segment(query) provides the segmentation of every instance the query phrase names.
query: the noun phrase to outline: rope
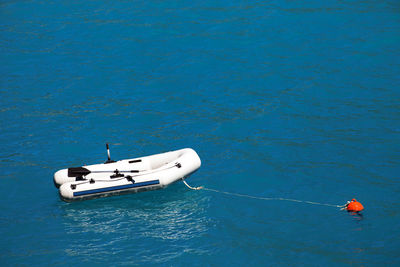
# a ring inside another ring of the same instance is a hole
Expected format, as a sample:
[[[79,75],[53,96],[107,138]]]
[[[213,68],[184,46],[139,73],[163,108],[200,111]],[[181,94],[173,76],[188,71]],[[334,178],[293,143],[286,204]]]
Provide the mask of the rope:
[[[205,189],[203,186],[197,187],[192,187],[189,185],[187,183],[184,179],[182,179],[183,183],[190,189],[194,190],[198,190]]]
[[[288,201],[302,203],[317,205],[327,206],[340,208],[344,210],[347,204],[343,205],[338,205],[328,204],[310,201],[299,200],[295,199],[283,198],[279,198],[273,197],[275,198],[268,197],[250,196],[252,195],[241,194],[223,191],[204,187],[191,187],[191,186],[187,184],[185,180],[182,180],[186,186],[190,189],[194,190],[198,190],[202,189],[204,190],[223,194],[228,195],[245,198],[253,199],[270,201],[273,200]]]

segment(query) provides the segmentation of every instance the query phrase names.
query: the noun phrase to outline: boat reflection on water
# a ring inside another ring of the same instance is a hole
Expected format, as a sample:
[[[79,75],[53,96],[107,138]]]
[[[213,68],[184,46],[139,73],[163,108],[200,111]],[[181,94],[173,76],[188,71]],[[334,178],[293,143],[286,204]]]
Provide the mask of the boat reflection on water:
[[[205,214],[209,199],[202,195],[194,194],[176,186],[162,191],[147,192],[139,194],[101,199],[69,204],[65,204],[64,208],[65,216],[65,231],[70,245],[66,252],[69,256],[88,257],[100,261],[104,258],[121,253],[125,261],[120,263],[141,263],[158,261],[163,262],[178,256],[188,250],[199,254],[208,253],[207,248],[195,247],[188,247],[191,242],[184,242],[204,235],[212,223]],[[164,252],[160,250],[160,246],[164,248]],[[165,250],[166,244],[169,249]]]
[[[353,212],[349,211],[348,213],[353,216],[354,216],[354,218],[358,221],[360,221],[364,219],[364,217],[362,213],[360,212]]]

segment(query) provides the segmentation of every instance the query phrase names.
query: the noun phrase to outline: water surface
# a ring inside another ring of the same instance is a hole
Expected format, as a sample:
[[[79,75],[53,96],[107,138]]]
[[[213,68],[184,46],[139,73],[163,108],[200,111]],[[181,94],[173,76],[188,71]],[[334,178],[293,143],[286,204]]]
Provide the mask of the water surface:
[[[400,7],[398,1],[257,1],[253,2],[239,1],[62,1],[3,1],[0,5],[0,194],[1,262],[5,265],[137,265],[288,266],[340,266],[345,265],[366,266],[399,265],[399,193]],[[264,197],[281,197],[340,205],[355,197],[366,207],[362,217],[340,211],[336,208],[283,201],[266,201],[234,197],[207,191],[190,191],[180,182],[164,190],[68,204],[61,201],[52,181],[52,173],[62,168],[106,161],[105,142],[110,142],[112,159],[132,158],[187,147],[196,149],[204,165],[187,181],[193,185],[200,185],[219,190]]]

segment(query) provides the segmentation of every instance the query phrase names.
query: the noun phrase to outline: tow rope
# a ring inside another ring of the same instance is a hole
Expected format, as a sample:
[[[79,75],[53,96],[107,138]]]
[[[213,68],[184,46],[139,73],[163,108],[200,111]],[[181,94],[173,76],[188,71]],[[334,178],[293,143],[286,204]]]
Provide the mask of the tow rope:
[[[183,183],[190,189],[193,190],[197,190],[206,189],[202,186],[198,187],[192,187],[189,185],[187,183],[184,179],[182,179]]]
[[[218,190],[205,187],[202,186],[198,187],[193,187],[188,184],[187,183],[183,178],[182,180],[183,182],[189,189],[194,190],[204,190],[212,192],[219,193],[227,195],[239,197],[253,199],[271,201],[271,200],[282,201],[288,201],[293,202],[310,204],[315,205],[319,205],[339,208],[342,210],[346,210],[356,212],[361,211],[363,208],[359,210],[353,208],[351,204],[356,202],[362,207],[361,203],[357,202],[354,198],[351,202],[349,201],[343,205],[338,205],[322,203],[311,201],[309,201],[293,199],[277,197],[262,197],[236,193]]]

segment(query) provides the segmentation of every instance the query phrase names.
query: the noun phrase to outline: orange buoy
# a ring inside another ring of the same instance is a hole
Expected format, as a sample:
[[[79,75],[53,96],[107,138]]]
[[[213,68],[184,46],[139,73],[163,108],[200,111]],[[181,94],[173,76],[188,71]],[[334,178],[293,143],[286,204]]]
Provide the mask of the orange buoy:
[[[347,211],[356,212],[362,211],[364,208],[362,204],[355,199],[354,198],[351,200],[352,201],[348,203],[346,207]]]

